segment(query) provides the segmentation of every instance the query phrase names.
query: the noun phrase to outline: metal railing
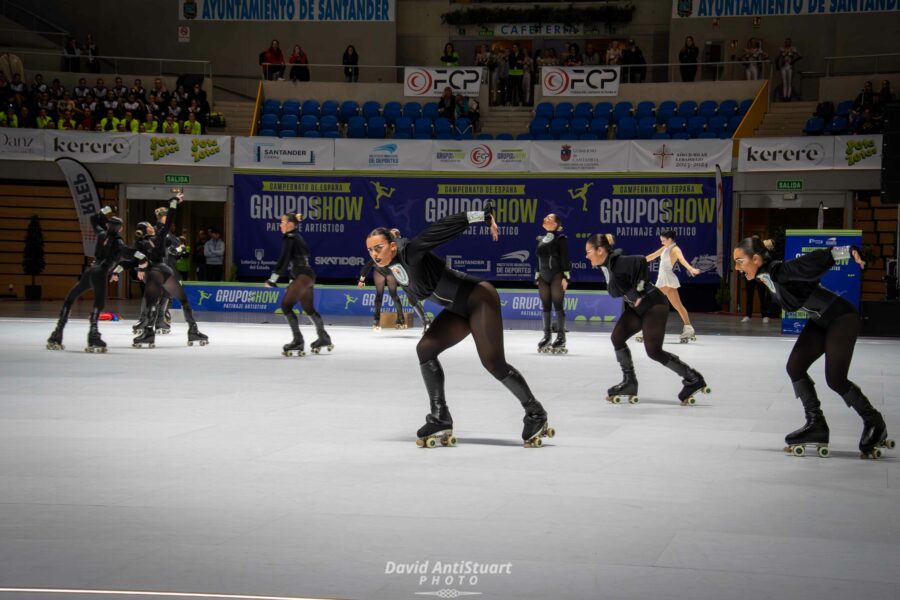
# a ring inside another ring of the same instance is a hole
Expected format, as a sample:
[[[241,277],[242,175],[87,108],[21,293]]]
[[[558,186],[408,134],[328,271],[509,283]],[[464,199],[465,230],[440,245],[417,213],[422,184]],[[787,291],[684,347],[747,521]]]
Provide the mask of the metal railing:
[[[62,47],[66,44],[69,36],[65,33],[50,31],[44,31],[8,28],[0,28],[0,45],[25,47],[24,45],[33,43],[35,36],[39,36],[47,40],[43,47],[49,46],[47,45]]]
[[[57,71],[78,73],[108,75],[115,75],[119,74],[151,76],[191,74],[200,74],[207,78],[212,78],[212,65],[211,61],[142,57],[112,56],[98,56],[101,72],[97,73],[86,68],[86,57],[81,56],[77,63],[72,62],[73,58],[62,51],[37,51],[28,49],[9,47],[0,47],[0,53],[16,54],[22,60],[27,70],[32,72]]]
[[[853,55],[834,57],[825,57],[825,76],[831,76],[875,74],[888,73],[900,73],[900,53],[887,53],[885,54],[863,55]]]
[[[50,32],[55,36],[61,36],[64,38],[71,35],[69,31],[53,22],[9,0],[0,0],[0,14],[20,24],[30,30],[45,36]]]

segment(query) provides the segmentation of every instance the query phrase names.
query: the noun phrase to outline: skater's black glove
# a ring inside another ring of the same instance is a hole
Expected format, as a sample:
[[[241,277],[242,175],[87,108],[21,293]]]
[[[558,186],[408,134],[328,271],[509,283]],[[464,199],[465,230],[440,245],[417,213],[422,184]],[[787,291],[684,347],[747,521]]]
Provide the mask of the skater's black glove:
[[[496,208],[495,204],[493,200],[490,200],[485,203],[484,208],[484,221],[487,226],[490,227],[494,219],[493,214]]]

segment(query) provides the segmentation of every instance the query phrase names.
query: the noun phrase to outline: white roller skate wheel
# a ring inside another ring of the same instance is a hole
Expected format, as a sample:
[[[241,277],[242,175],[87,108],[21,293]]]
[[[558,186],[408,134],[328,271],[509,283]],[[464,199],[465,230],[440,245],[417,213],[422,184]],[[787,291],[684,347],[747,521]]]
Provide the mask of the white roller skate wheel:
[[[884,440],[884,447],[885,447],[889,449],[894,449],[895,447],[895,440],[888,438]]]
[[[818,455],[823,458],[827,458],[830,454],[830,449],[826,446],[819,446],[817,449]]]
[[[619,396],[613,396],[613,398],[612,402],[615,404],[620,404],[621,402],[621,397]]]
[[[635,404],[639,403],[639,398],[636,396],[633,396],[629,397],[629,403],[631,404]]]
[[[436,441],[432,436],[425,441],[425,446],[428,448],[434,448],[436,445]]]
[[[549,427],[546,431],[546,437],[551,438],[555,437],[555,429],[551,427]]]
[[[457,438],[454,437],[456,436],[450,436],[448,439],[448,446],[451,447],[455,447],[457,444]]]
[[[796,445],[791,447],[792,454],[799,457],[804,456],[805,452],[805,450],[804,446],[800,445]]]
[[[703,388],[702,392],[705,394],[710,394],[711,392],[711,388],[707,386],[708,387]]]
[[[527,442],[525,444],[526,447],[542,447],[543,443],[540,437],[536,437],[531,439]]]

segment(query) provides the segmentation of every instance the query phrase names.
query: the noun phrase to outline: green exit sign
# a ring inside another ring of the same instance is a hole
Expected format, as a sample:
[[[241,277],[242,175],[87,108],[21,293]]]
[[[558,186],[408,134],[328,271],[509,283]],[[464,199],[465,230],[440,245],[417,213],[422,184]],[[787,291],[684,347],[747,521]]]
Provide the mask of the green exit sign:
[[[777,189],[780,191],[797,191],[803,189],[803,180],[778,180],[777,183]]]
[[[186,175],[173,175],[169,174],[165,176],[165,184],[190,184],[190,176]]]

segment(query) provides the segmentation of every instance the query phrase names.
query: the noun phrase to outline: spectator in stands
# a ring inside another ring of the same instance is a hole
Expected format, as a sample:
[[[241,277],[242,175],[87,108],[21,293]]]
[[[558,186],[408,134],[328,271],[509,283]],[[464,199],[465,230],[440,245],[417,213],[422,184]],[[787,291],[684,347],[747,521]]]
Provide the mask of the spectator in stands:
[[[186,115],[194,114],[198,122],[202,122],[203,111],[196,99],[192,99],[189,105],[186,110]]]
[[[27,95],[26,86],[19,73],[15,73],[12,78],[12,80],[9,84],[10,102],[18,106],[24,105],[27,101]]]
[[[78,44],[77,40],[73,37],[68,37],[64,50],[63,70],[69,72],[81,72],[80,63],[81,49]]]
[[[359,57],[354,46],[352,45],[348,45],[342,57],[342,65],[344,65],[344,72],[345,82],[358,82],[359,70],[357,66],[359,61]]]
[[[884,78],[881,83],[881,87],[878,94],[879,98],[879,103],[883,106],[895,102],[893,90],[892,92],[890,81]]]
[[[560,66],[560,61],[555,48],[549,48],[549,55],[546,59],[545,64],[549,66]]]
[[[119,119],[115,115],[115,111],[112,109],[107,109],[105,117],[100,122],[98,126],[98,131],[109,132],[113,132],[117,130],[119,123]]]
[[[34,79],[31,88],[31,96],[33,97],[38,96],[49,91],[49,87],[47,85],[43,80],[42,74],[38,73],[34,75]]]
[[[477,127],[480,116],[478,101],[474,98],[469,98],[459,93],[455,99],[456,107],[455,114],[457,119],[466,118],[470,120],[472,124],[472,128],[473,132],[477,131]]]
[[[82,99],[86,97],[91,91],[89,87],[87,86],[85,78],[80,78],[77,85],[73,88],[73,92],[76,99]]]
[[[206,230],[201,228],[198,232],[196,245],[194,243],[193,260],[196,270],[197,280],[202,281],[206,281],[207,279],[205,252],[205,245],[209,238]]]
[[[186,108],[189,103],[190,97],[183,84],[178,84],[175,91],[172,96],[177,100],[179,107]]]
[[[764,51],[762,38],[755,38],[755,49],[753,55],[753,59],[756,65],[756,70],[758,74],[757,79],[764,77],[764,65],[769,59],[769,55]]]
[[[290,80],[296,82],[306,82],[310,81],[310,77],[309,60],[307,55],[303,50],[300,45],[295,45],[289,58],[289,62],[292,66],[290,72]]]
[[[160,77],[154,80],[154,86],[151,92],[155,94],[159,103],[163,105],[167,104],[169,99],[169,95],[168,91]]]
[[[102,102],[102,106],[105,112],[111,110],[117,115],[121,114],[121,110],[122,108],[118,99],[113,91],[109,90],[107,93],[105,98]]]
[[[189,280],[188,279],[190,268],[189,264],[190,262],[191,248],[185,233],[179,236],[180,245],[183,247],[182,253],[178,255],[176,263],[176,269],[179,273],[183,281]]]
[[[142,133],[156,133],[159,128],[159,123],[156,117],[153,112],[148,111],[145,115],[144,121],[141,124],[139,131]]]
[[[38,116],[36,120],[36,124],[37,128],[41,129],[45,129],[50,127],[53,123],[52,117],[48,115],[46,109],[40,109]]]
[[[79,108],[83,117],[93,120],[95,119],[99,110],[100,106],[92,93],[90,93],[80,102]]]
[[[445,46],[440,61],[441,65],[447,67],[458,67],[460,64],[459,54],[455,49],[453,44],[448,42]]]
[[[184,127],[181,133],[192,135],[202,135],[202,125],[197,119],[197,113],[193,112],[188,112],[188,118],[184,123]]]
[[[224,242],[221,238],[221,232],[215,228],[209,228],[210,239],[204,244],[204,256],[206,260],[206,272],[209,281],[222,281],[224,272],[224,266],[225,246]]]
[[[103,101],[107,96],[108,90],[103,79],[98,77],[94,86],[91,91],[96,99],[99,101]]]
[[[277,39],[273,39],[268,49],[262,53],[260,57],[263,64],[263,71],[264,75],[267,80],[283,80],[285,65],[284,57],[280,48],[280,44]]]
[[[696,77],[699,51],[692,36],[687,36],[684,45],[680,51],[678,57],[681,64],[680,68],[681,76],[683,82],[694,82]]]
[[[122,99],[126,97],[128,93],[128,88],[125,86],[121,77],[116,77],[114,81],[114,85],[112,90],[117,98]]]
[[[881,120],[874,112],[871,108],[865,108],[859,118],[855,121],[854,128],[854,133],[860,135],[869,135],[881,133],[882,129],[882,124]]]
[[[140,100],[143,104],[147,101],[146,91],[142,84],[142,79],[135,79],[132,85],[129,90],[129,93],[134,95],[136,99]]]
[[[82,112],[81,115],[71,114],[71,118],[76,122],[74,129],[90,131],[94,130],[94,124],[97,120],[95,114],[91,112]]]
[[[35,101],[35,105],[37,109],[45,108],[49,114],[55,114],[56,110],[55,104],[50,98],[48,94],[42,93]]]
[[[161,132],[165,134],[180,134],[180,127],[176,121],[174,114],[168,113],[166,116],[161,128]]]
[[[82,54],[85,56],[87,64],[87,70],[92,73],[99,73],[101,69],[100,67],[99,54],[99,48],[93,38],[92,34],[88,33],[84,44]]]
[[[61,83],[59,79],[54,79],[48,91],[48,92],[53,100],[57,101],[62,99],[66,92],[65,88]]]
[[[19,119],[18,127],[25,128],[35,128],[35,121],[32,115],[31,111],[28,106],[23,106],[20,110],[18,115]]]
[[[0,104],[6,104],[9,102],[9,98],[11,94],[9,87],[9,83],[6,79],[4,75],[0,72]]]
[[[607,49],[605,57],[605,64],[610,65],[618,65],[621,63],[622,55],[622,49],[618,41],[611,41]]]
[[[70,96],[69,92],[65,92],[62,98],[56,104],[56,109],[59,114],[61,114],[66,111],[69,111],[74,114],[76,113],[77,106],[75,101]]]
[[[123,119],[119,122],[123,127],[125,132],[132,133],[139,133],[140,123],[135,117],[131,110],[126,110]]]
[[[802,57],[797,48],[793,46],[791,38],[785,38],[784,46],[779,49],[779,53],[776,59],[776,66],[781,73],[782,81],[782,100],[789,101],[792,99],[793,65],[800,60]]]
[[[476,48],[476,52],[474,60],[474,66],[479,67],[489,67],[491,55],[488,45],[484,44],[479,44]]]
[[[163,118],[164,107],[159,100],[155,93],[151,92],[148,98],[148,102],[145,106],[146,111],[154,115],[158,119]]]
[[[522,93],[523,105],[532,105],[532,96],[535,67],[535,63],[528,48],[523,48],[522,53],[522,67],[523,71],[522,88]]]
[[[174,95],[170,99],[168,107],[166,109],[166,114],[171,115],[177,120],[181,118],[183,110],[179,104],[178,100]]]
[[[74,130],[79,128],[79,127],[75,120],[70,112],[65,112],[62,116],[58,121],[57,128],[61,130]]]
[[[573,42],[567,46],[567,56],[565,62],[564,61],[565,66],[580,66],[584,63],[581,55],[579,46]]]
[[[124,111],[132,113],[136,118],[140,118],[143,116],[144,108],[143,104],[137,99],[133,93],[129,93],[128,96],[121,105]]]
[[[0,113],[0,127],[16,128],[19,127],[19,123],[18,116],[14,107],[11,104],[6,110]]]
[[[509,74],[507,104],[514,106],[520,106],[522,98],[522,89],[524,70],[522,63],[522,55],[521,50],[518,44],[514,43],[507,58],[508,62]]]
[[[448,86],[443,89],[442,95],[439,99],[438,104],[438,112],[439,116],[449,119],[451,122],[455,121],[456,111],[456,102],[451,88]]]
[[[497,82],[497,104],[507,106],[509,99],[509,76],[510,66],[509,62],[510,48],[504,48],[499,50],[499,56],[496,62]]]
[[[641,50],[636,44],[634,40],[630,39],[622,55],[621,63],[624,67],[625,74],[623,80],[629,83],[642,83],[646,75],[646,61]]]
[[[862,92],[858,95],[854,101],[853,110],[856,116],[862,115],[863,111],[874,109],[876,102],[876,94],[873,89],[873,85],[871,81],[865,81]]]
[[[202,88],[199,83],[195,83],[189,93],[189,100],[196,100],[200,108],[200,114],[197,119],[201,119],[201,115],[205,115],[210,112],[210,108],[206,92]]]
[[[585,46],[585,51],[582,57],[582,63],[587,66],[595,66],[601,64],[601,59],[600,54],[596,51],[594,46],[592,42],[587,42]]]

